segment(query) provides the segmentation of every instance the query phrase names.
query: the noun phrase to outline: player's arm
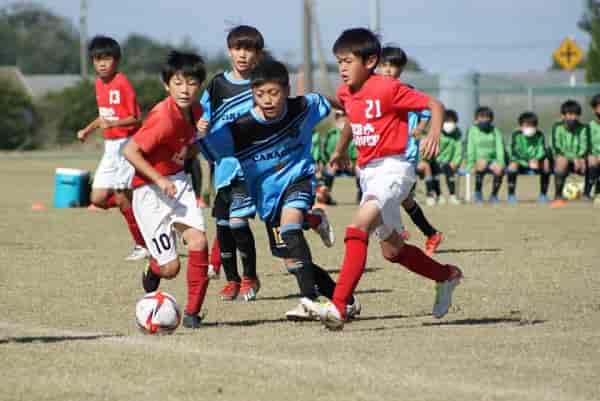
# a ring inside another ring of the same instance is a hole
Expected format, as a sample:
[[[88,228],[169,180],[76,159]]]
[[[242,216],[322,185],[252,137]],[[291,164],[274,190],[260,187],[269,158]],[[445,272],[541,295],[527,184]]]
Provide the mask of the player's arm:
[[[173,182],[160,174],[145,158],[142,150],[135,140],[130,140],[123,150],[123,154],[136,170],[148,178],[155,184],[167,195],[173,197],[176,195],[176,188]]]
[[[469,172],[472,169],[476,162],[477,155],[476,152],[476,146],[475,129],[469,129],[467,133],[467,165],[466,167]]]
[[[336,109],[344,111],[344,107],[340,101],[337,98],[329,96],[324,96],[332,107]]]
[[[421,153],[425,158],[430,159],[436,156],[439,152],[439,144],[444,113],[444,107],[442,103],[436,99],[430,97],[427,109],[428,108],[431,112],[431,118],[429,121],[429,126],[427,134],[422,140],[420,145],[422,150]]]
[[[101,117],[98,117],[92,121],[85,127],[77,132],[77,139],[81,141],[82,142],[84,142],[89,135],[96,129],[100,127]]]
[[[462,162],[463,154],[463,144],[461,139],[457,139],[454,144],[454,150],[453,157],[451,161],[451,164],[454,169],[458,168]]]
[[[586,124],[584,128],[581,133],[581,137],[579,143],[579,147],[577,153],[578,158],[583,158],[587,155],[588,151],[588,146],[590,142],[589,139],[589,125]]]
[[[546,153],[545,138],[543,134],[539,136],[538,142],[536,147],[535,158],[537,160],[541,160],[545,158],[546,157]]]
[[[506,165],[506,154],[504,144],[503,135],[501,131],[497,129],[496,130],[495,134],[496,136],[496,153],[499,164],[500,163],[501,167],[505,167]]]
[[[350,161],[348,155],[348,149],[351,143],[353,138],[351,126],[347,118],[343,127],[340,131],[339,139],[336,145],[335,150],[332,154],[329,159],[329,165],[333,168],[345,169],[349,167]]]
[[[105,129],[115,127],[125,127],[137,125],[141,124],[141,118],[138,116],[132,115],[125,118],[117,120],[111,121],[101,118],[100,119],[99,128]]]

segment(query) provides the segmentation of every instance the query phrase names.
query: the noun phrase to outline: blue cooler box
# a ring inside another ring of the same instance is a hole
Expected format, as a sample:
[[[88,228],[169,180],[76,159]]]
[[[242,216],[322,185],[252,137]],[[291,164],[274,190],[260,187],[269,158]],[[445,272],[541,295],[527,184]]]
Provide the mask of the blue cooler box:
[[[55,174],[55,181],[54,204],[54,208],[64,208],[86,206],[89,202],[89,185],[90,171],[70,168],[57,168]]]

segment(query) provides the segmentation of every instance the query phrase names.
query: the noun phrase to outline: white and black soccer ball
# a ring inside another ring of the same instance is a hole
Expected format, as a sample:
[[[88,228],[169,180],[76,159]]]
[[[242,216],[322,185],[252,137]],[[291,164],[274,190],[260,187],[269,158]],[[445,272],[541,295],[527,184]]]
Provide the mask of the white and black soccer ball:
[[[158,291],[145,294],[143,298],[139,300],[136,306],[136,321],[139,328],[144,334],[171,334],[176,330],[180,323],[181,319],[181,314],[180,309],[174,297],[166,292]]]
[[[566,183],[563,189],[563,197],[568,200],[575,200],[581,197],[583,193],[584,187],[584,183],[572,181]]]

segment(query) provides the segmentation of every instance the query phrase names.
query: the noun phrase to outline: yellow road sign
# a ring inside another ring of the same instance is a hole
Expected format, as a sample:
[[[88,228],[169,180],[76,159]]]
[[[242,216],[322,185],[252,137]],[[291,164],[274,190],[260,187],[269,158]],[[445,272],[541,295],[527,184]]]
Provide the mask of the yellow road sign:
[[[568,70],[572,70],[582,61],[584,54],[583,50],[577,46],[576,42],[571,38],[565,38],[562,42],[558,49],[554,50],[553,56],[555,60],[563,69]]]

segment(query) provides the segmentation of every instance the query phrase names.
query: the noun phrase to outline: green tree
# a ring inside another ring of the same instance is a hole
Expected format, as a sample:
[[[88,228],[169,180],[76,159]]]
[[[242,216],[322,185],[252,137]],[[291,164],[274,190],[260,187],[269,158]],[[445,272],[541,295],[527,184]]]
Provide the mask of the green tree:
[[[36,144],[35,137],[38,119],[32,101],[22,88],[17,85],[14,81],[4,78],[0,78],[0,133],[0,149],[6,149],[10,150],[17,149],[33,148]]]
[[[600,82],[600,3],[596,0],[586,0],[586,10],[583,15],[578,24],[579,28],[586,32],[590,35],[590,42],[587,56],[587,60],[585,65],[586,69],[586,80],[589,82]]]
[[[11,65],[17,65],[24,73],[77,73],[79,69],[79,38],[77,30],[66,18],[53,14],[44,7],[35,3],[25,2],[20,2],[0,9],[0,64]]]

